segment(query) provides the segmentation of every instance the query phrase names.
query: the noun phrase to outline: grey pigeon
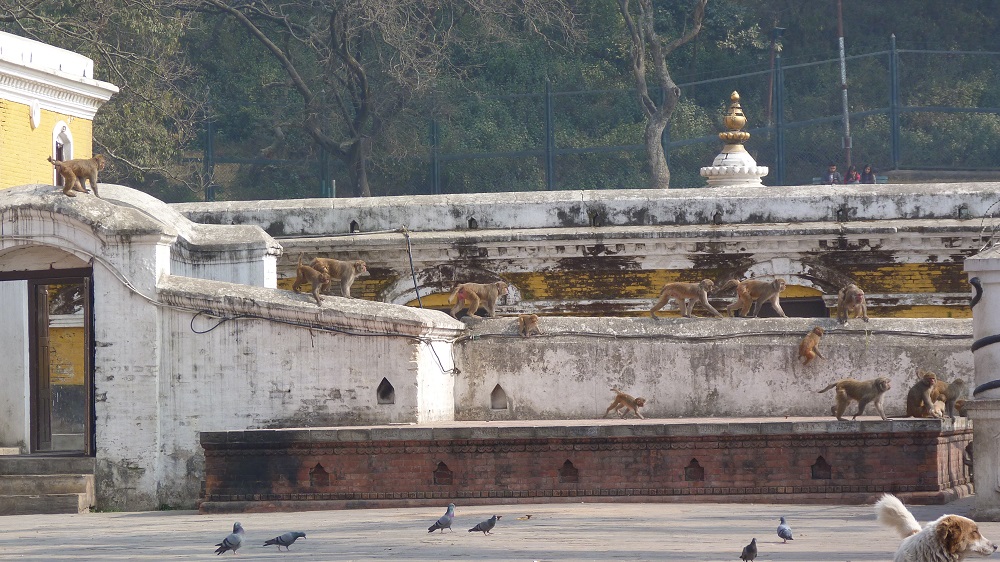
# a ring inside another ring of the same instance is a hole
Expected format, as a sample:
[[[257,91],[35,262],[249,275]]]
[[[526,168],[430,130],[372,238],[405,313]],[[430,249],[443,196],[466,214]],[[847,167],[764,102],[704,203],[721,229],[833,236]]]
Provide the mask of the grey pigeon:
[[[445,528],[451,529],[452,522],[454,517],[455,508],[455,504],[450,503],[445,514],[438,519],[433,525],[428,528],[429,533],[439,529],[441,529],[442,533]]]
[[[214,552],[218,555],[230,550],[235,554],[242,544],[244,534],[244,530],[240,523],[236,522],[233,527],[233,532],[226,537],[223,541],[214,545],[220,547]]]
[[[286,532],[272,539],[266,540],[263,546],[277,545],[279,552],[282,545],[289,551],[289,546],[295,542],[299,538],[306,538],[306,532]]]
[[[493,515],[492,517],[478,524],[474,527],[469,530],[469,532],[480,531],[487,535],[491,534],[491,530],[495,527],[497,520],[503,517],[498,515]]]
[[[789,540],[793,540],[792,531],[789,525],[787,525],[784,517],[780,517],[780,523],[777,529],[777,535],[783,539],[783,543],[785,543]]]
[[[757,551],[756,540],[757,539],[753,538],[750,544],[749,544],[743,548],[740,558],[745,562],[751,562],[757,557]]]

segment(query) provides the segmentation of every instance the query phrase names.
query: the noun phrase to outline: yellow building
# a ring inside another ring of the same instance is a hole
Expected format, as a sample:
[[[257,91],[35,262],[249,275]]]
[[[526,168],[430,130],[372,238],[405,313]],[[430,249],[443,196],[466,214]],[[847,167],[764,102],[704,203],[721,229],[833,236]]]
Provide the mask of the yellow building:
[[[92,157],[93,118],[99,107],[119,91],[115,85],[94,79],[94,65],[90,58],[63,49],[0,31],[0,189],[18,185],[41,183],[55,184],[55,173],[51,164],[45,159],[49,156],[61,160]]]

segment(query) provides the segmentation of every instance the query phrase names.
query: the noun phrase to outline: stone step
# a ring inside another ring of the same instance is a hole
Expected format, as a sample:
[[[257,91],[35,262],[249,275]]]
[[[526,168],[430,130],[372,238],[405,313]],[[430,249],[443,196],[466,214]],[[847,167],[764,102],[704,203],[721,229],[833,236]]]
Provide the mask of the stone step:
[[[0,447],[0,456],[15,455],[19,455],[21,450],[17,447]]]
[[[93,498],[94,482],[94,476],[90,474],[65,474],[63,475],[0,475],[0,496],[23,496],[65,494],[85,494],[89,497]]]
[[[69,494],[21,495],[12,495],[0,496],[0,515],[17,515],[71,513],[85,513],[89,511],[92,501],[86,498],[86,494]]]
[[[20,455],[18,456],[0,456],[0,475],[50,475],[73,474],[93,474],[95,469],[95,461],[94,457],[74,456],[46,456]]]

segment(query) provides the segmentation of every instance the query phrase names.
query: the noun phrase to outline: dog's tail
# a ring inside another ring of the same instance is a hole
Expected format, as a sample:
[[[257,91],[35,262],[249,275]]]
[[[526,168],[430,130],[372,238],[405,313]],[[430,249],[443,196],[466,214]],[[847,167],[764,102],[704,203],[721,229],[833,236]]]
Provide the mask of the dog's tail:
[[[921,529],[920,525],[910,512],[899,499],[890,494],[885,494],[875,505],[875,509],[877,516],[877,520],[882,524],[892,528],[903,538],[918,533]]]

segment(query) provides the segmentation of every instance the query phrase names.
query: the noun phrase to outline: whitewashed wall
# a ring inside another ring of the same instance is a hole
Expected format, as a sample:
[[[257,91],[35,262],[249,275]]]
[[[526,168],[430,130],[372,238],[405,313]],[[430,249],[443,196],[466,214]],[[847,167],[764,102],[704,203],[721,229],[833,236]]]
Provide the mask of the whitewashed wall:
[[[833,319],[739,319],[562,318],[543,317],[540,324],[545,336],[522,338],[516,334],[516,319],[483,320],[472,328],[473,339],[466,339],[456,348],[456,364],[462,373],[455,386],[456,419],[588,419],[602,416],[613,398],[612,385],[649,401],[642,413],[651,418],[698,417],[828,416],[834,399],[832,390],[820,395],[818,390],[842,378],[871,379],[882,375],[891,379],[892,387],[885,399],[887,415],[905,414],[905,396],[918,368],[932,371],[947,379],[962,378],[972,387],[971,320],[931,319],[873,319],[869,324],[855,319],[843,327]],[[797,356],[798,343],[814,325],[828,330],[819,347],[824,356],[803,367]],[[498,383],[509,398],[508,410],[492,409],[490,397]],[[869,405],[865,414],[876,415]]]
[[[0,419],[0,447],[24,447],[29,439],[29,408],[25,398],[28,394],[28,376],[29,356],[27,330],[27,281],[0,281],[0,314],[4,318],[0,323],[0,362],[0,388],[5,389],[0,394],[0,412],[6,412]]]

